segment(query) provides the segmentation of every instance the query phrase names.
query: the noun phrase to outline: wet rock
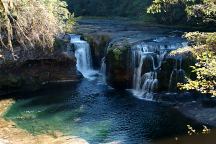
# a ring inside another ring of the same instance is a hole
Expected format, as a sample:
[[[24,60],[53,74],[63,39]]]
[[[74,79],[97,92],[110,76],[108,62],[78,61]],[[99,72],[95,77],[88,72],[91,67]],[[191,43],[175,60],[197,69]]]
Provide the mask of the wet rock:
[[[131,66],[131,48],[130,44],[127,43],[127,41],[122,41],[112,45],[112,46],[108,48],[106,59],[107,69],[107,83],[114,88],[119,89],[123,89],[130,88],[132,83],[133,71],[133,70]]]
[[[147,55],[143,62],[142,69],[142,74],[140,75],[142,75],[149,72],[153,71],[154,67],[154,59],[153,61],[154,57],[155,56]]]
[[[64,80],[76,80],[81,78],[78,74],[77,76],[76,65],[76,59],[72,59],[67,57],[61,56],[56,59],[50,59],[32,60],[28,60],[24,62],[15,63],[8,65],[10,64],[1,65],[0,80],[0,90],[2,94],[6,94],[9,92],[14,92],[26,90],[36,90],[40,88],[43,84],[44,83],[51,81]]]
[[[159,91],[167,91],[169,89],[169,85],[170,77],[175,65],[176,65],[176,60],[174,59],[166,58],[164,62],[163,60],[160,70],[158,71],[159,87]]]
[[[106,48],[107,48],[109,43],[111,39],[109,35],[101,34],[93,34],[89,35],[89,34],[84,35],[83,33],[82,37],[84,40],[88,42],[91,48],[92,59],[94,68],[97,69],[101,66],[101,59],[105,56],[106,52]]]
[[[159,87],[159,91],[169,91],[176,92],[178,91],[177,84],[178,83],[183,83],[186,81],[184,77],[188,77],[192,79],[196,77],[195,73],[192,72],[192,70],[191,66],[195,65],[195,59],[192,54],[192,53],[183,54],[185,53],[181,54],[171,55],[170,54],[166,55],[164,60],[162,63],[160,70],[158,71]]]

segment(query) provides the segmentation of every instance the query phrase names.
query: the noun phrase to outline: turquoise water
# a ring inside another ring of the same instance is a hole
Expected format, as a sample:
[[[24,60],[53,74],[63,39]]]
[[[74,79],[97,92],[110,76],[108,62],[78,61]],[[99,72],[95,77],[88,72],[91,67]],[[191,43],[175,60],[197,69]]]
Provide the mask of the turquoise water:
[[[125,144],[145,144],[154,143],[154,141],[166,138],[173,138],[180,135],[187,135],[187,129],[186,125],[189,124],[195,127],[200,127],[200,125],[184,117],[180,113],[168,106],[153,102],[149,102],[135,98],[133,95],[126,91],[118,91],[110,88],[97,81],[89,81],[84,79],[79,82],[60,84],[53,84],[39,91],[30,93],[17,94],[18,99],[16,101],[5,115],[6,118],[12,120],[17,123],[18,126],[34,134],[51,133],[56,130],[62,131],[65,135],[73,135],[82,137],[92,144],[105,143],[116,141]]]

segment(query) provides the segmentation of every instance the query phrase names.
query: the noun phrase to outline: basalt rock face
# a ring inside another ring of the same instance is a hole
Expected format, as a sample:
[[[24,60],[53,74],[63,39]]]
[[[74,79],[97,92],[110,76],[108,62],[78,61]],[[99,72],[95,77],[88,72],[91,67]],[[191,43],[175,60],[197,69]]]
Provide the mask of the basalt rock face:
[[[89,44],[91,48],[91,53],[92,57],[93,67],[96,69],[100,68],[101,64],[101,59],[105,56],[106,52],[106,48],[107,48],[109,43],[111,39],[109,35],[101,34],[83,34],[82,38],[89,43]]]
[[[54,51],[47,57],[42,56],[40,57],[30,57],[27,59],[20,59],[17,61],[6,61],[0,65],[0,95],[9,93],[14,92],[26,90],[35,90],[41,87],[44,83],[52,81],[71,80],[78,80],[80,77],[80,75],[77,75],[76,66],[76,59],[75,57],[71,55],[69,56],[66,51],[68,47],[72,47],[69,42],[70,41],[65,38],[61,39],[57,39],[54,45]]]
[[[160,71],[158,71],[159,86],[158,89],[160,91],[165,91],[169,90],[169,85],[170,77],[175,65],[176,65],[176,59],[168,58],[166,58],[164,62],[163,60]]]
[[[158,71],[159,87],[159,91],[164,91],[177,92],[180,90],[177,88],[177,84],[180,83],[185,83],[186,81],[185,77],[187,77],[193,79],[196,77],[195,73],[192,72],[192,70],[191,66],[195,65],[195,61],[196,61],[191,52],[189,52],[187,53],[177,54],[173,55],[167,54],[165,57],[164,62],[163,60],[159,73]]]
[[[25,90],[35,90],[41,87],[44,83],[52,81],[67,80],[77,80],[80,78],[79,77],[76,73],[76,60],[74,59],[70,59],[66,57],[59,59],[50,59],[32,60],[28,60],[24,62],[20,63],[13,63],[9,64],[1,65],[0,80],[0,91],[3,93],[20,91]]]
[[[106,58],[106,64],[107,66],[106,71],[107,75],[106,79],[108,84],[114,88],[119,89],[124,89],[131,88],[132,82],[131,84],[132,80],[133,73],[131,65],[131,46],[127,42],[123,41],[115,44],[113,44],[108,48]]]

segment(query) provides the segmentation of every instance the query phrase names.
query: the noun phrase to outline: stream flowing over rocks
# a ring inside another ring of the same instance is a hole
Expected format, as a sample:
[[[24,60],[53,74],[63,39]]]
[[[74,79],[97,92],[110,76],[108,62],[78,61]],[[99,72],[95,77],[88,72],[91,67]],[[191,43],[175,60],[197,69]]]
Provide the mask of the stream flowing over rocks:
[[[93,70],[92,62],[92,58],[89,44],[85,41],[80,39],[81,36],[77,35],[72,35],[72,34],[70,35],[71,39],[70,41],[74,49],[74,56],[75,54],[76,60],[76,65],[77,69],[85,78],[89,78],[90,80],[91,76],[92,76],[96,74],[96,71]],[[73,49],[69,49],[68,51],[69,55],[70,53]]]
[[[159,92],[175,93],[178,92],[177,87],[177,83],[185,83],[185,75],[190,76],[191,74],[189,70],[194,61],[190,54],[186,55],[171,55],[170,52],[177,49],[187,46],[187,41],[181,37],[184,32],[171,29],[152,27],[141,27],[127,23],[128,22],[122,23],[118,21],[111,21],[107,20],[101,21],[87,20],[79,20],[80,25],[77,29],[77,33],[80,33],[85,40],[89,43],[93,57],[92,61],[100,59],[101,62],[100,67],[96,66],[92,67],[99,69],[107,84],[116,89],[128,89],[137,97],[141,99],[152,100],[158,99],[158,97],[155,98],[154,95]],[[102,53],[99,55],[95,53]]]

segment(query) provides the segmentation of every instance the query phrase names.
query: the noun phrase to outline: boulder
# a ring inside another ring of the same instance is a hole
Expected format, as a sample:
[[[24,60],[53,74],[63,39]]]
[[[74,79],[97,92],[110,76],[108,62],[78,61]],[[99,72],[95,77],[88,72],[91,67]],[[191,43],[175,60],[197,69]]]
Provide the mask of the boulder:
[[[126,41],[122,41],[114,44],[112,44],[112,46],[108,48],[107,52],[106,61],[107,67],[106,71],[107,75],[107,83],[114,88],[119,89],[124,89],[131,88],[133,76],[133,71],[131,61],[131,48],[130,44]]]

